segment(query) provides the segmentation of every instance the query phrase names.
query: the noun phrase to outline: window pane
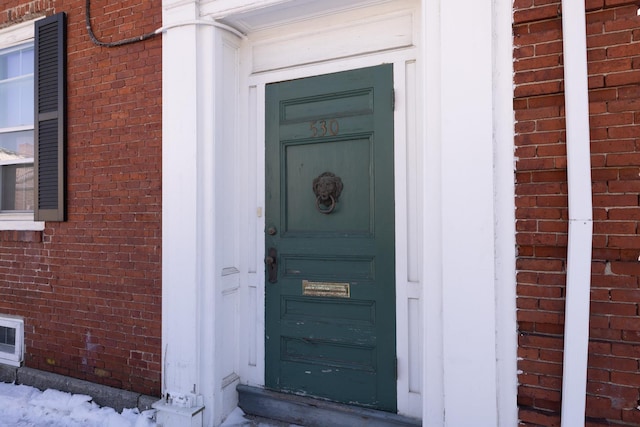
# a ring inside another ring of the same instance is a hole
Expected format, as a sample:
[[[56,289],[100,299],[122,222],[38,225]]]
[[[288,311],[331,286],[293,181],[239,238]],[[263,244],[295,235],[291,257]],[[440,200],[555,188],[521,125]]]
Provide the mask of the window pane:
[[[32,130],[25,131],[4,133],[0,133],[0,162],[5,163],[9,162],[13,160],[29,159],[34,157],[34,138]]]
[[[0,351],[8,353],[14,353],[15,347],[15,329],[2,326],[0,326]]]
[[[33,169],[33,164],[24,164],[22,165],[8,165],[2,167],[2,177],[1,192],[2,190],[1,207],[1,211],[30,211],[34,209],[34,192]]]
[[[33,58],[34,49],[32,45],[28,44],[21,47],[6,49],[4,52],[0,51],[0,80],[5,80],[14,78],[25,75],[32,74],[34,65]]]
[[[15,345],[15,328],[6,327],[4,326],[0,326],[0,343],[6,344]]]
[[[0,81],[0,128],[33,125],[34,107],[34,88],[33,75],[16,79]]]
[[[34,178],[33,174],[34,140],[33,122],[34,116],[34,51],[33,44],[29,43],[0,51],[0,211],[32,211],[34,207]],[[17,132],[16,128],[26,129]]]
[[[34,55],[33,45],[23,45],[22,47],[9,49],[0,52],[0,127],[12,127],[29,125],[33,124],[34,83],[33,78]]]
[[[17,50],[12,52],[8,52],[1,56],[0,57],[0,79],[8,79],[20,75],[20,61],[21,51]]]
[[[21,69],[21,74],[33,74],[34,70],[34,50],[33,46],[22,49],[21,64],[22,68]]]

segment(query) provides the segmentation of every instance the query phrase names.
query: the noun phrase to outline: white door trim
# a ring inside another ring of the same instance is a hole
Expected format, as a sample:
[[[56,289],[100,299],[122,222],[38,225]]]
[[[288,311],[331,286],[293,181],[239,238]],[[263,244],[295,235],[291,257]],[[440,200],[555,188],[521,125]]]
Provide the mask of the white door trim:
[[[420,246],[418,233],[412,239],[408,236],[407,211],[407,142],[412,144],[411,153],[419,149],[415,133],[409,136],[407,129],[407,102],[415,103],[415,98],[407,95],[407,73],[415,79],[415,49],[337,61],[249,76],[246,81],[252,104],[248,107],[256,112],[247,115],[256,119],[256,124],[250,123],[248,128],[256,131],[255,135],[249,139],[255,142],[256,161],[255,165],[257,186],[256,212],[263,212],[265,188],[264,175],[264,115],[265,85],[270,83],[390,63],[394,63],[394,86],[396,93],[396,108],[394,114],[394,159],[396,206],[396,351],[399,367],[397,386],[398,406],[399,413],[417,418],[421,417],[422,344],[414,341],[421,339],[419,303],[421,296],[420,278],[413,275],[409,281],[407,260],[412,258],[416,264],[422,253],[408,254],[407,250],[409,239],[414,247]],[[264,386],[264,343],[260,342],[256,352],[257,365],[243,376],[251,385]],[[264,331],[264,274],[257,272],[255,283],[257,318],[261,319],[260,326]],[[264,256],[264,215],[260,215],[255,228],[258,232],[255,240],[258,248],[256,264],[261,263]],[[415,212],[410,218],[413,226],[420,222],[419,213]],[[415,322],[410,328],[408,310]],[[416,170],[411,170],[414,179],[420,173]],[[417,197],[417,192],[414,183],[411,187]],[[412,200],[419,207],[419,202]],[[410,354],[410,348],[415,354]]]

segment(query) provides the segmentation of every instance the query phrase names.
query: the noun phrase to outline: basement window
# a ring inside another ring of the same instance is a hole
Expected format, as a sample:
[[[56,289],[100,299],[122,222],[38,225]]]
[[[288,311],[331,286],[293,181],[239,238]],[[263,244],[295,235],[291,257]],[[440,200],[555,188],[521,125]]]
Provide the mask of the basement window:
[[[24,349],[24,322],[21,318],[10,316],[0,316],[0,364],[4,364],[19,367],[23,361]]]

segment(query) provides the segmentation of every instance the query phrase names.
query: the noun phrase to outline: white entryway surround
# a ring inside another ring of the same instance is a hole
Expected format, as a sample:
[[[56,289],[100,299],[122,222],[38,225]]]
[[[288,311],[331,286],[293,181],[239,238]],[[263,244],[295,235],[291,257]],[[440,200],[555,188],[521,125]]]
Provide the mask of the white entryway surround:
[[[423,420],[423,425],[516,425],[516,352],[514,252],[513,117],[511,102],[511,3],[505,0],[322,0],[163,0],[163,385],[165,412],[197,415],[195,425],[217,426],[237,404],[236,384],[264,385],[264,88],[268,83],[388,63],[394,65],[395,107],[396,282],[398,379],[397,384],[398,413]],[[166,425],[178,419],[168,415]]]

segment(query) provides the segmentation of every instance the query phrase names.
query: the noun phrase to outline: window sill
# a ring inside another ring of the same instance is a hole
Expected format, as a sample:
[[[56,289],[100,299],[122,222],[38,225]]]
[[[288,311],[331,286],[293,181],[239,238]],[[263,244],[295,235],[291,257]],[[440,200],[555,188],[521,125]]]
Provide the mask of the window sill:
[[[33,214],[0,214],[0,231],[43,231],[45,226],[45,221],[33,221]]]

